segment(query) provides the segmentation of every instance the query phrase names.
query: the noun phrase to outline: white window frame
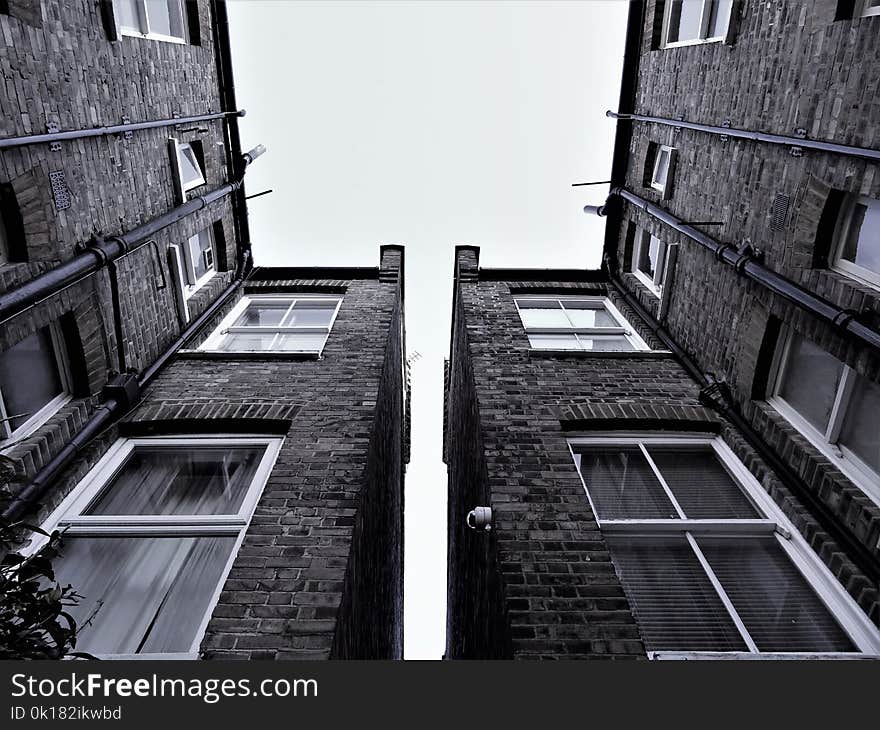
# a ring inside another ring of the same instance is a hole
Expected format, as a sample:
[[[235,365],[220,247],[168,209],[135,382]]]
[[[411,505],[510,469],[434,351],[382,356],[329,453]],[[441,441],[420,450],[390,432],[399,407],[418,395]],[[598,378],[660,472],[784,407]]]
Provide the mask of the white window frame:
[[[650,187],[658,191],[665,196],[670,182],[670,176],[673,172],[676,154],[676,148],[667,145],[659,144],[657,148],[651,178]],[[664,158],[663,152],[667,153],[666,158],[667,162],[666,167],[665,183],[658,182],[658,173],[660,172],[661,162]]]
[[[644,229],[637,229],[633,249],[631,265],[633,274],[658,298],[662,297],[668,266],[672,263],[670,254],[672,246],[657,236]],[[652,237],[659,242],[658,259],[653,278],[639,268],[639,264],[643,250],[650,245]]]
[[[873,656],[880,654],[880,633],[769,495],[721,437],[707,434],[677,434],[673,436],[648,432],[640,433],[627,432],[569,438],[568,445],[598,525],[602,534],[659,535],[686,534],[691,546],[750,650],[745,652],[651,651],[648,656],[653,659],[699,659],[703,658],[760,659],[832,657],[837,658],[864,658],[865,654]],[[856,647],[858,652],[759,652],[738,615],[717,580],[693,537],[693,533],[727,536],[761,533],[774,536],[787,556]],[[600,519],[582,474],[579,447],[588,446],[616,447],[638,446],[679,516],[684,515],[676,499],[646,448],[651,445],[691,447],[710,446],[723,466],[764,518],[754,519]]]
[[[863,204],[875,207],[880,207],[880,200],[868,196],[852,195],[847,195],[842,205],[838,217],[834,235],[832,269],[850,278],[855,279],[876,289],[880,289],[880,272],[874,272],[855,263],[842,258],[843,248],[849,235],[852,226],[854,209],[857,204]],[[880,8],[878,6],[876,14],[880,15]]]
[[[162,537],[175,536],[236,536],[230,555],[188,651],[175,653],[101,654],[100,659],[197,659],[199,648],[223,587],[242,544],[258,501],[264,490],[284,439],[276,436],[251,436],[211,435],[194,437],[166,436],[118,439],[44,522],[42,529],[51,534],[54,529],[63,530],[66,536]],[[265,451],[237,513],[212,515],[82,515],[97,499],[137,446],[194,446],[265,446]],[[23,554],[33,554],[49,539],[42,535],[36,535]]]
[[[177,261],[177,274],[178,284],[184,300],[188,300],[216,275],[216,241],[213,230],[213,226],[208,226],[187,239],[186,243],[178,244],[169,244]],[[209,237],[211,245],[211,262],[204,274],[196,280],[192,253],[191,240],[206,232]],[[188,309],[186,314],[187,321],[189,318]],[[192,277],[193,283],[188,282]]]
[[[872,7],[870,1],[871,0],[862,0],[860,9],[858,14],[862,17],[867,17],[880,16],[880,5]]]
[[[121,35],[186,45],[189,32],[187,14],[182,0],[170,0],[177,5],[181,20],[182,37],[149,32],[149,11],[145,0],[136,0],[137,10],[140,28],[136,29],[129,26],[123,26],[119,20],[120,16],[116,2],[114,2],[114,13],[116,17],[118,30]]]
[[[17,414],[8,414],[2,392],[2,385],[0,385],[0,419],[3,419],[0,428],[0,450],[6,449],[35,432],[72,399],[72,387],[68,357],[60,327],[57,322],[52,322],[48,326],[57,369],[62,388],[62,392],[37,411],[26,421],[16,429],[10,429],[8,418]]]
[[[316,354],[320,356],[334,325],[344,297],[338,294],[300,293],[293,292],[280,294],[245,294],[236,305],[223,319],[217,327],[198,349],[204,351],[217,351],[230,354],[237,353],[275,353],[281,355],[294,355],[300,353]],[[297,301],[310,300],[337,301],[328,326],[237,326],[233,324],[251,303],[279,301],[289,300],[289,310],[293,308]],[[325,334],[324,339],[318,350],[278,350],[271,347],[261,350],[221,350],[220,346],[226,334],[265,334],[276,333],[273,345],[282,334]]]
[[[701,8],[700,31],[700,38],[668,42],[673,4],[672,0],[666,0],[662,28],[662,48],[672,48],[714,43],[724,42],[728,39],[735,9],[735,2],[732,7],[728,18],[728,22],[723,35],[707,37],[712,5],[716,0],[704,0]]]
[[[599,295],[580,295],[531,294],[527,295],[514,295],[514,302],[526,335],[557,334],[574,334],[580,342],[579,335],[588,336],[624,336],[633,347],[633,351],[650,351],[650,347],[636,332],[608,297]],[[617,323],[618,327],[586,328],[573,326],[569,327],[533,327],[527,326],[522,316],[520,303],[534,300],[559,302],[562,306],[561,311],[565,312],[565,302],[589,303],[591,309],[605,309]],[[616,351],[610,350],[593,350],[580,348],[565,351],[568,352],[601,353],[616,352],[632,352],[627,350]],[[533,351],[548,350],[555,351],[555,348],[540,348],[532,347]]]
[[[206,183],[205,171],[194,152],[190,143],[182,143],[178,139],[171,137],[168,142],[174,179],[176,199],[181,203],[185,202],[187,192]],[[201,174],[199,178],[189,182],[185,182],[180,161],[182,156],[187,155],[191,155],[190,160]]]
[[[817,429],[780,395],[784,383],[791,347],[795,333],[789,328],[781,337],[774,354],[770,377],[771,389],[767,403],[788,421],[837,468],[858,487],[876,504],[880,507],[880,476],[844,445],[836,443],[842,430],[848,402],[859,375],[845,363],[841,363],[843,368],[828,426],[824,433]]]

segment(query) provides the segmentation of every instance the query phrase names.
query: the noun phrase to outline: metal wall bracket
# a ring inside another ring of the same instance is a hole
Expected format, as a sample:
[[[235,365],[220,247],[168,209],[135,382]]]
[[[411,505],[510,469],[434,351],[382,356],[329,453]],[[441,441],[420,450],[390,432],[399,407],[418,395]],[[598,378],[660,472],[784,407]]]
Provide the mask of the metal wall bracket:
[[[794,157],[803,157],[803,148],[799,146],[794,146],[790,148],[790,155]]]
[[[807,139],[807,132],[806,128],[799,127],[794,129],[794,136],[800,139]]]
[[[133,134],[131,130],[126,130],[121,133],[122,139],[126,141],[132,139]],[[122,115],[121,120],[121,124],[130,124],[131,122],[129,115]]]
[[[58,124],[54,122],[48,122],[46,128],[48,134],[56,134],[60,132],[60,129]],[[58,141],[51,141],[49,144],[50,151],[61,151],[61,143]]]

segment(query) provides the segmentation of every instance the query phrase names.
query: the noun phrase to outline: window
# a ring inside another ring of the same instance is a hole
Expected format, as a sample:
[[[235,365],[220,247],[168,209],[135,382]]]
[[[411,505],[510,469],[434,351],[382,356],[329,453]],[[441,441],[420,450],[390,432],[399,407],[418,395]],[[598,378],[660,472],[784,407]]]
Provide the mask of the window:
[[[664,48],[702,43],[724,41],[728,33],[732,10],[733,0],[667,0],[664,15],[663,32]]]
[[[659,145],[656,150],[653,168],[649,186],[665,195],[667,191],[667,187],[671,177],[671,171],[673,167],[675,155],[675,149],[664,145]]]
[[[671,254],[674,247],[668,245],[652,234],[646,231],[637,231],[633,250],[632,271],[636,276],[651,292],[660,298],[662,294],[667,272],[674,265],[673,258]]]
[[[880,287],[880,200],[862,196],[848,196],[842,205],[835,234],[833,268],[875,287]]]
[[[571,449],[590,501],[649,654],[654,658],[761,656],[870,653],[880,651],[880,635],[758,483],[720,439],[708,436],[634,436],[624,437],[608,436],[570,440]]]
[[[856,0],[860,6],[860,13],[862,17],[880,16],[880,0]]]
[[[113,6],[120,32],[124,35],[134,36],[163,41],[183,43],[187,35],[186,17],[182,0],[113,0]]]
[[[55,324],[42,328],[22,340],[0,355],[0,417],[2,421],[0,432],[0,444],[28,436],[49,419],[70,397],[69,374],[60,330]]]
[[[185,192],[206,183],[202,166],[190,143],[181,143],[173,138],[169,138],[169,149],[174,173],[175,191],[179,202],[185,201]]]
[[[197,650],[206,626],[280,446],[280,438],[226,437],[166,438],[124,439],[116,443],[43,525],[46,530],[65,529],[63,552],[54,565],[58,582],[71,584],[84,598],[69,610],[80,625],[95,611],[93,623],[81,630],[76,649],[103,656],[150,655],[193,655]]]
[[[789,331],[778,344],[773,371],[770,404],[789,421],[850,479],[880,505],[880,385],[863,377],[812,342]]]
[[[190,238],[181,248],[182,254],[182,268],[184,294],[188,298],[201,287],[216,273],[215,266],[215,251],[213,233],[212,228],[206,228]]]
[[[604,351],[630,351],[651,349],[632,329],[623,316],[606,297],[552,296],[516,297],[515,302],[532,349]]]
[[[232,352],[279,352],[320,353],[328,337],[342,301],[342,297],[335,296],[300,294],[258,295],[245,296],[199,349]]]

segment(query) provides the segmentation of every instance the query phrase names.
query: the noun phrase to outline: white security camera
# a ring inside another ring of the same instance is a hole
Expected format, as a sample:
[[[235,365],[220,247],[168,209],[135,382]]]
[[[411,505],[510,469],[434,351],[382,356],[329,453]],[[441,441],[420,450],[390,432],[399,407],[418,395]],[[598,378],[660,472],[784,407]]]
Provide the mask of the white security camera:
[[[475,508],[469,512],[466,518],[466,523],[469,528],[482,531],[491,531],[492,509],[489,507],[480,506]]]

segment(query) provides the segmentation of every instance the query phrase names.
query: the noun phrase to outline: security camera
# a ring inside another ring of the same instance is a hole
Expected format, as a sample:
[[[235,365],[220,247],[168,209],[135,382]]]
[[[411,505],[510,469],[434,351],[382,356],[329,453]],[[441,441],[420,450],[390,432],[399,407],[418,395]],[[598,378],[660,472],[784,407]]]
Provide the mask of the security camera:
[[[466,518],[466,523],[469,528],[481,531],[491,531],[492,509],[489,507],[480,506],[475,508],[469,512]]]

